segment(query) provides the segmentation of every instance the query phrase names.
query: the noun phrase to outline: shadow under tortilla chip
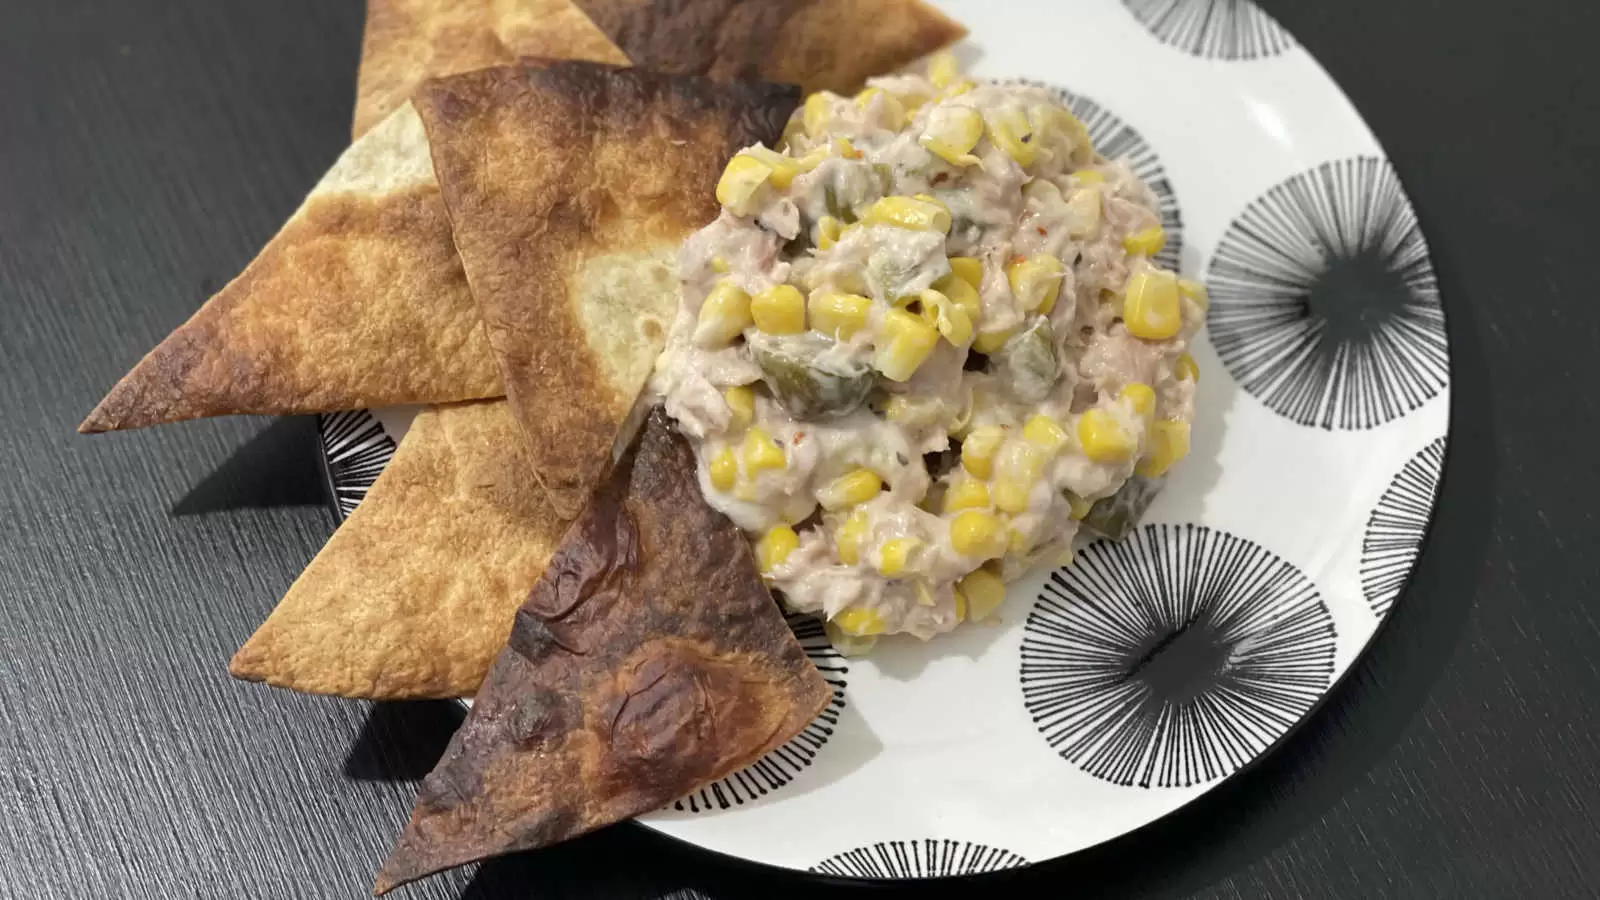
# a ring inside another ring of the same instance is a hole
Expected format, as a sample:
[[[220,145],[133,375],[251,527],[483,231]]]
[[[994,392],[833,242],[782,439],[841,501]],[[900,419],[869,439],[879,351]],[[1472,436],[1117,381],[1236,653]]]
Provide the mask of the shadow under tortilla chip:
[[[819,90],[853,92],[869,77],[890,73],[965,36],[965,28],[919,0],[574,0],[597,26],[638,66],[667,72],[703,74],[728,78],[758,78],[800,84],[807,93]]]
[[[378,877],[378,893],[436,872],[493,856],[545,846],[656,809],[752,762],[804,729],[830,700],[831,690],[797,643],[757,571],[748,541],[735,525],[707,505],[700,492],[692,452],[659,409],[651,414],[633,451],[620,461],[569,532],[517,616],[510,642],[496,660],[464,725],[421,788],[413,815]]]
[[[570,521],[555,514],[539,486],[526,477],[528,460],[519,428],[504,401],[483,401],[426,409],[419,413],[380,477],[229,665],[233,676],[305,692],[374,699],[453,698],[474,693],[509,633],[515,612],[542,571]]]
[[[429,81],[413,99],[426,130],[458,251],[504,374],[508,398],[530,441],[534,472],[564,516],[577,514],[606,469],[678,307],[677,253],[685,238],[717,216],[716,185],[726,161],[745,145],[776,142],[799,97],[794,87],[750,82],[730,83],[580,62],[524,63]]]

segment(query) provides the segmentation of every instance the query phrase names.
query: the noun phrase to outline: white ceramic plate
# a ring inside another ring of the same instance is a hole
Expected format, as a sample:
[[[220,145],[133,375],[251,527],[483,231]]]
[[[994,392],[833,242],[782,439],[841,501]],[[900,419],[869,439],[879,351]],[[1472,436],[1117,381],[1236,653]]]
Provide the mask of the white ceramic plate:
[[[1169,237],[1168,262],[1210,283],[1208,334],[1194,352],[1203,371],[1192,449],[1136,534],[1124,543],[1092,545],[1071,568],[1038,572],[1013,587],[997,627],[970,626],[931,642],[886,639],[869,659],[838,658],[813,622],[796,622],[799,635],[836,690],[835,703],[804,734],[752,767],[644,820],[650,827],[705,848],[776,866],[864,878],[910,878],[997,870],[1061,856],[1114,838],[1176,810],[1251,763],[1305,717],[1364,649],[1407,579],[1431,515],[1448,425],[1448,356],[1443,317],[1426,245],[1407,198],[1374,137],[1332,80],[1283,29],[1245,0],[939,0],[973,32],[960,51],[978,77],[1027,79],[1063,88],[1104,154],[1129,157],[1161,196]],[[336,496],[347,513],[382,468],[413,411],[386,410],[323,417],[323,436]]]

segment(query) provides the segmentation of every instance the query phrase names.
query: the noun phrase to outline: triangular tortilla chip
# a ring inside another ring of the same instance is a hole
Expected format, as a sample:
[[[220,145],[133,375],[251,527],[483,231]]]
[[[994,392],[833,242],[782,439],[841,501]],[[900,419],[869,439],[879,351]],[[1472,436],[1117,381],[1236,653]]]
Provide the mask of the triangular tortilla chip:
[[[585,13],[636,65],[665,72],[702,74],[735,78],[755,77],[800,84],[808,93],[816,90],[853,91],[871,76],[887,73],[961,39],[967,30],[919,0],[575,0]]]
[[[579,62],[499,67],[427,82],[416,96],[459,253],[504,372],[508,398],[529,436],[534,470],[559,513],[575,516],[611,461],[614,445],[660,350],[678,302],[674,259],[684,239],[719,213],[714,189],[726,161],[744,145],[775,142],[799,97],[793,87],[749,82],[729,83]]]
[[[503,400],[442,406],[419,413],[389,464],[357,508],[297,580],[273,612],[231,661],[233,676],[307,692],[379,699],[446,698],[473,694],[506,638],[515,612],[542,571],[568,523],[550,510],[543,491],[525,475],[529,464],[518,425]]]
[[[756,569],[750,547],[738,528],[707,505],[700,492],[692,452],[659,409],[651,415],[631,457],[620,462],[574,525],[517,616],[509,645],[497,658],[464,725],[420,790],[413,816],[378,877],[378,893],[438,871],[488,857],[548,845],[657,808],[753,762],[806,727],[829,700],[832,692],[793,637]]]
[[[626,65],[628,60],[570,0],[369,0],[352,134],[358,138],[407,100],[424,79],[510,62],[519,56],[582,59]]]

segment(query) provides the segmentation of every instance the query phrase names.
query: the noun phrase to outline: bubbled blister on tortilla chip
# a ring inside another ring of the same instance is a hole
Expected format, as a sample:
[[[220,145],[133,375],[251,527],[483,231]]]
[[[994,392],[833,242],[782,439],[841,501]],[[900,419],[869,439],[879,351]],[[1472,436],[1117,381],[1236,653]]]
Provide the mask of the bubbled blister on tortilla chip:
[[[650,415],[633,450],[618,463],[565,538],[517,616],[509,644],[496,660],[466,721],[422,786],[412,817],[378,876],[378,893],[439,871],[505,853],[542,847],[656,809],[754,761],[804,729],[829,701],[832,691],[797,643],[755,567],[753,553],[740,529],[708,505],[700,492],[693,453],[659,408]]]

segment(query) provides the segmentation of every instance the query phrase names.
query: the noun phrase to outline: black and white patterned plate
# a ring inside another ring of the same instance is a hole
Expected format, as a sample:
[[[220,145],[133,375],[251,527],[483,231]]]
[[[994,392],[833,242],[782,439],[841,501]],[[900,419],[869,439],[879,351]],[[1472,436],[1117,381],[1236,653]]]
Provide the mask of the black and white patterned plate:
[[[1173,239],[1167,261],[1212,285],[1208,333],[1194,349],[1202,371],[1193,449],[1138,531],[1124,543],[1091,545],[1070,568],[1035,573],[1014,586],[996,626],[970,625],[936,641],[884,640],[872,656],[844,663],[805,619],[791,623],[836,690],[835,700],[811,728],[762,762],[642,820],[667,835],[744,859],[841,878],[903,879],[989,872],[1069,854],[1137,829],[1191,801],[1269,751],[1325,697],[1364,649],[1404,588],[1430,520],[1447,449],[1449,372],[1444,316],[1425,240],[1399,179],[1365,124],[1311,56],[1248,0],[934,0],[972,30],[966,51],[976,75],[1057,86],[1106,150],[1125,155],[1155,186]],[[322,417],[331,484],[341,510],[352,509],[392,454],[412,412],[386,410]]]

